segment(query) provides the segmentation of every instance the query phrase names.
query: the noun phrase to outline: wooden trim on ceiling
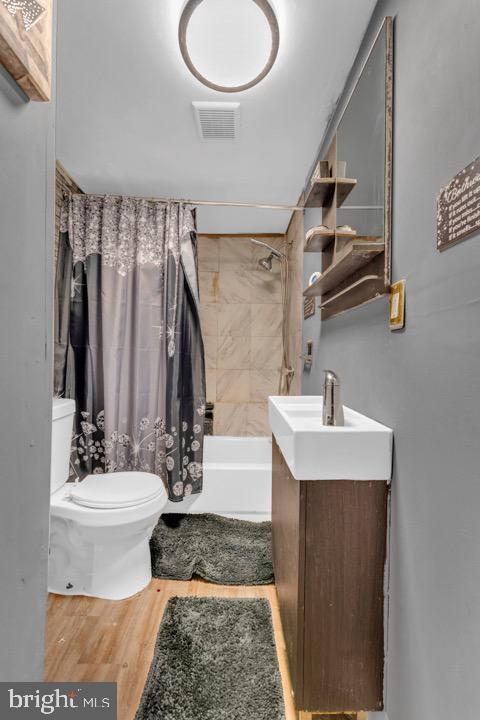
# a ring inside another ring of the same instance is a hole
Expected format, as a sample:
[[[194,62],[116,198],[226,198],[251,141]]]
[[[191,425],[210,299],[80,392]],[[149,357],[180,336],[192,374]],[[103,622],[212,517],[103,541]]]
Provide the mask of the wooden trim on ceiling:
[[[284,238],[286,233],[258,233],[254,232],[248,233],[211,233],[197,232],[198,237],[210,238],[214,239],[219,238],[247,238],[251,237],[260,238]]]
[[[297,212],[301,212],[301,210],[294,210],[291,215],[290,219],[285,232],[285,236],[287,236],[289,232],[294,219]],[[304,206],[304,197],[305,199],[304,191],[302,191],[297,201],[297,206],[302,207]]]
[[[83,190],[80,187],[64,167],[57,159],[56,162],[56,170],[57,174],[61,177],[72,192],[77,193],[83,194]]]

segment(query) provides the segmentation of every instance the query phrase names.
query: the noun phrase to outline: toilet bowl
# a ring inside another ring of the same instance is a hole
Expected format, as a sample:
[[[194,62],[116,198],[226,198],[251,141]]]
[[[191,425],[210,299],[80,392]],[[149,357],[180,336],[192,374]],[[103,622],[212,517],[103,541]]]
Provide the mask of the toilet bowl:
[[[75,404],[73,400],[53,399],[49,569],[48,587],[50,592],[67,595],[85,595],[109,599],[121,599],[131,596],[145,587],[151,579],[151,566],[149,540],[160,514],[167,502],[167,495],[162,482],[156,475],[137,471],[89,475],[80,483],[68,483],[71,436]]]

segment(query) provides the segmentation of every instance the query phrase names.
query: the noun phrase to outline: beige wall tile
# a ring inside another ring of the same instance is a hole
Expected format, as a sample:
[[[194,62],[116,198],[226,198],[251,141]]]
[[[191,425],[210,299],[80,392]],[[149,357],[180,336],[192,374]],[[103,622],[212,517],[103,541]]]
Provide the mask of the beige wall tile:
[[[200,299],[201,303],[213,303],[218,300],[219,292],[219,272],[209,272],[199,270],[199,285]]]
[[[220,270],[237,270],[241,269],[252,270],[252,262],[253,244],[246,238],[221,238],[219,241]]]
[[[198,263],[200,271],[218,271],[219,267],[219,242],[218,238],[210,238],[202,236],[199,236],[198,241]]]
[[[250,402],[266,402],[269,395],[278,395],[279,375],[279,371],[275,370],[250,370]]]
[[[247,412],[248,404],[243,404],[216,403],[214,414],[214,435],[244,436],[247,434]]]
[[[218,335],[218,313],[220,306],[216,303],[200,303],[200,310],[202,334],[205,336],[209,335],[214,336]]]
[[[219,300],[221,304],[228,303],[236,304],[237,303],[251,303],[251,284],[249,280],[252,271],[236,270],[238,271],[228,270],[221,270],[220,275],[219,284],[220,288],[219,295]]]
[[[275,304],[254,304],[250,305],[251,315],[251,335],[258,337],[266,337],[281,336],[282,308],[281,304],[277,303]]]
[[[218,340],[216,336],[204,336],[203,339],[204,343],[205,359],[205,365],[206,369],[216,369],[217,365],[218,344]]]
[[[251,337],[251,369],[272,369],[279,370],[282,362],[282,345],[281,338],[275,337]]]
[[[219,336],[229,335],[235,337],[250,337],[251,321],[250,306],[247,304],[220,304],[218,318],[218,332]]]
[[[273,303],[281,303],[281,285],[280,276],[276,274],[266,272],[262,270],[255,270],[248,274],[248,280],[250,287],[250,296],[249,301],[254,304]]]
[[[248,339],[242,338],[237,338],[229,336],[222,336],[218,340],[217,367],[221,369],[236,369],[238,370],[250,368],[250,348]]]
[[[216,381],[217,371],[214,369],[206,369],[206,398],[207,402],[216,402]]]
[[[217,372],[217,398],[218,402],[230,402],[234,403],[241,402],[248,402],[250,398],[250,370],[233,370],[219,369]]]
[[[271,429],[268,422],[268,412],[266,403],[252,403],[248,405],[247,416],[247,435],[252,436],[269,436],[271,433]]]

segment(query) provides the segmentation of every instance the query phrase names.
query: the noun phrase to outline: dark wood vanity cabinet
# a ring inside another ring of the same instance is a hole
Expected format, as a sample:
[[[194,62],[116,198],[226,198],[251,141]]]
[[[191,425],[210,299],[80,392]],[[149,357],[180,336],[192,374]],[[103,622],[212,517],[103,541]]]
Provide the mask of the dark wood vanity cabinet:
[[[299,481],[293,477],[273,437],[273,498],[272,515],[273,561],[283,629],[285,638],[296,708],[308,712],[377,711],[383,709],[384,635],[384,583],[386,552],[388,484],[382,481],[359,481],[343,480]]]

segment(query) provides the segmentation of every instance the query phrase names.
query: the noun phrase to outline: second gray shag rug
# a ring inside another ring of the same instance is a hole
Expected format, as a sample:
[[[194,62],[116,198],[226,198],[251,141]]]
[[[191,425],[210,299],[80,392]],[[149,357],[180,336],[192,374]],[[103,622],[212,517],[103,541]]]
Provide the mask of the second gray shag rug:
[[[153,533],[150,543],[152,562],[152,573],[154,577],[165,579],[188,580],[197,575],[213,583],[228,585],[247,585],[268,584],[273,582],[273,570],[271,548],[271,522],[258,523],[227,518],[213,514],[185,515],[175,514],[162,515]]]
[[[285,720],[285,714],[280,674],[277,658],[269,602],[263,599],[236,599],[189,597],[173,597],[167,604],[157,638],[153,659],[135,720]]]

